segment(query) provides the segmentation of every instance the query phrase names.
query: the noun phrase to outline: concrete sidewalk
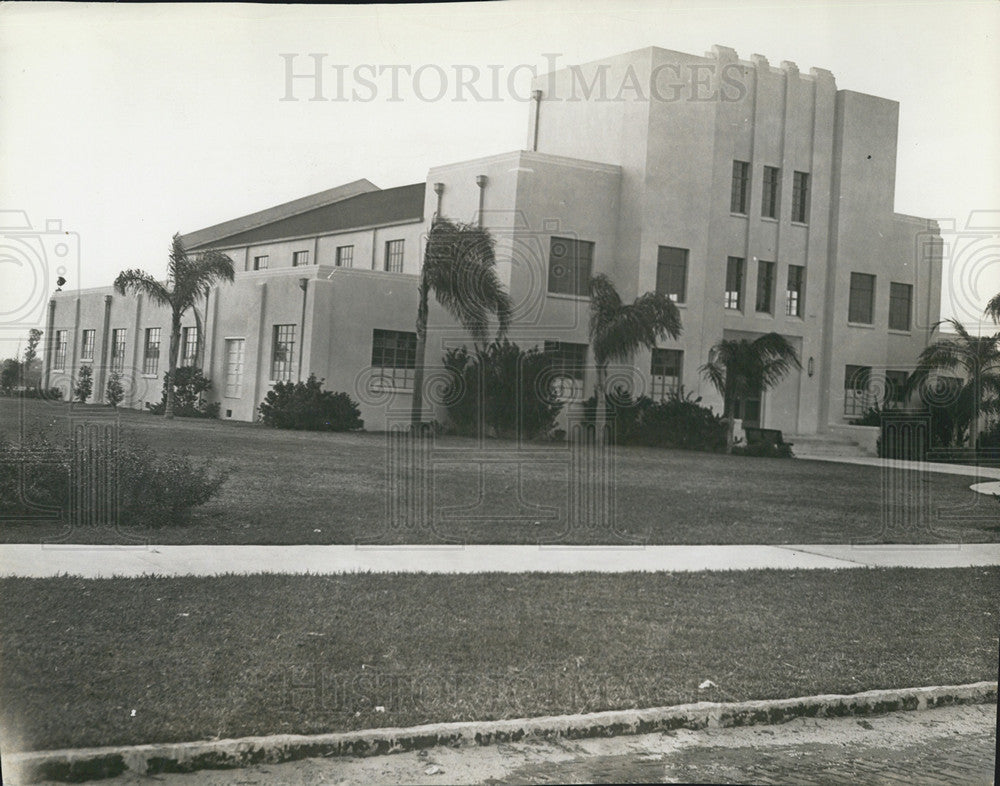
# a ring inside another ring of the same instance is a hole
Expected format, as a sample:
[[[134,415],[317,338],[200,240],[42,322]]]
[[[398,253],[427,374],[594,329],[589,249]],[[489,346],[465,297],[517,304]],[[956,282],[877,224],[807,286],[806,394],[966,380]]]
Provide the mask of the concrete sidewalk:
[[[1000,565],[1000,543],[983,544],[885,545],[718,545],[625,547],[603,546],[538,546],[514,545],[357,547],[349,545],[257,546],[214,546],[182,545],[145,547],[19,544],[0,544],[0,576],[44,577],[65,574],[84,577],[213,575],[229,573],[336,574],[369,571],[383,573],[581,572],[678,571],[781,569],[826,569],[872,567],[944,568]]]
[[[928,461],[914,461],[895,459],[871,457],[837,456],[795,452],[795,458],[800,460],[819,461],[879,467],[883,469],[900,470],[910,470],[973,477],[982,480],[1000,480],[1000,469],[991,467],[956,464]]]

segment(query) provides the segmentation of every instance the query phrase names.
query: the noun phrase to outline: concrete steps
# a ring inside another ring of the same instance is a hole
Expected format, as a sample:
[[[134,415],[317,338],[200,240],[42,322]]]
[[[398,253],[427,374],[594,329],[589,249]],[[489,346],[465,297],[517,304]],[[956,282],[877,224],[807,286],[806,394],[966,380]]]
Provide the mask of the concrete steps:
[[[785,435],[785,440],[793,444],[793,452],[796,457],[807,458],[811,456],[824,457],[853,457],[857,458],[872,456],[859,443],[844,435],[830,434],[811,434],[809,435]]]

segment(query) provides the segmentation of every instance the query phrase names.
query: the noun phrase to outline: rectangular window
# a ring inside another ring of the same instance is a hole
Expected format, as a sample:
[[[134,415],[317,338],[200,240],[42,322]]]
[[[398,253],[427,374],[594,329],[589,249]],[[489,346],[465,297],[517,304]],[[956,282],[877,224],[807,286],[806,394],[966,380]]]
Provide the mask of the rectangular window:
[[[259,256],[255,256],[253,264],[253,270],[266,270],[268,267],[269,259],[269,255],[263,255]]]
[[[309,265],[310,252],[307,249],[306,250],[293,252],[292,265],[294,267],[300,267]]]
[[[272,354],[270,376],[270,380],[276,382],[283,382],[292,380],[292,366],[294,357],[295,329],[295,324],[282,324],[273,326]]]
[[[726,309],[735,310],[742,310],[743,302],[744,258],[728,257],[727,264],[724,305]]]
[[[352,245],[338,246],[336,250],[335,262],[336,266],[341,267],[349,268],[353,267],[353,258],[354,246]]]
[[[749,163],[741,161],[733,161],[733,167],[731,201],[731,213],[744,214],[744,216],[747,212],[749,187]]]
[[[885,402],[887,406],[891,405],[899,407],[905,404],[907,399],[906,387],[909,377],[908,373],[904,371],[887,370],[885,373],[886,379],[886,383]]]
[[[241,338],[226,339],[226,362],[225,385],[225,396],[231,398],[240,398],[242,394],[242,387],[244,367],[244,354],[245,340]]]
[[[907,331],[911,330],[912,292],[912,285],[890,282],[889,320],[888,327],[893,330]]]
[[[758,261],[758,268],[756,297],[756,312],[773,314],[774,273],[775,263],[767,261]]]
[[[64,371],[66,367],[66,363],[68,343],[68,330],[59,330],[55,332],[55,344],[54,351],[53,370],[60,371]]]
[[[777,218],[778,212],[780,181],[780,170],[775,167],[765,166],[763,174],[762,199],[761,216],[771,218]]]
[[[584,389],[584,375],[586,367],[587,353],[587,344],[553,341],[544,341],[544,353],[550,357],[553,371],[551,387],[551,391],[559,400],[566,401],[583,399]]]
[[[411,390],[413,386],[416,357],[416,333],[401,331],[374,329],[373,334],[371,364],[374,371],[369,386],[374,390]]]
[[[663,294],[675,302],[682,304],[686,302],[686,287],[688,260],[688,249],[681,248],[660,246],[658,250],[656,285],[656,292]]]
[[[96,331],[93,329],[86,329],[82,331],[81,352],[81,360],[94,361],[95,343]]]
[[[197,359],[199,344],[199,334],[197,326],[183,328],[182,335],[181,366],[193,366],[197,364]]]
[[[786,316],[802,317],[803,313],[804,293],[804,266],[789,265],[787,274],[786,295]]]
[[[160,328],[147,328],[145,331],[145,336],[142,373],[145,375],[156,375],[158,371],[158,365],[160,350]]]
[[[798,223],[807,223],[808,219],[809,185],[809,174],[796,171],[793,174],[793,185],[792,212],[791,221]]]
[[[398,239],[385,242],[385,270],[389,272],[394,272],[398,273],[403,271],[404,240]]]
[[[681,350],[653,348],[652,352],[651,363],[652,398],[657,401],[665,399],[672,393],[680,392],[683,355]]]
[[[112,332],[111,367],[111,371],[120,373],[124,371],[125,355],[126,351],[127,329],[114,329]]]
[[[861,416],[871,408],[872,401],[869,391],[869,384],[871,376],[871,367],[852,365],[847,365],[845,369],[844,388],[844,415]]]
[[[859,273],[851,273],[850,285],[848,322],[863,324],[873,324],[873,315],[875,280],[875,275]]]
[[[552,237],[550,241],[550,250],[548,280],[548,293],[581,296],[588,296],[592,269],[594,243],[586,241]]]

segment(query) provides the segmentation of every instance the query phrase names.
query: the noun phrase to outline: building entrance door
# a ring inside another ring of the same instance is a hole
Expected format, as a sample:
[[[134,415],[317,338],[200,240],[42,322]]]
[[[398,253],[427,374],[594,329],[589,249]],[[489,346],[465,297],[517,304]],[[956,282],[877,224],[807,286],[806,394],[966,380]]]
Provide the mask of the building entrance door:
[[[735,405],[734,418],[741,419],[744,427],[760,427],[761,423],[761,397],[759,393],[758,395],[751,397],[739,397],[734,403]]]

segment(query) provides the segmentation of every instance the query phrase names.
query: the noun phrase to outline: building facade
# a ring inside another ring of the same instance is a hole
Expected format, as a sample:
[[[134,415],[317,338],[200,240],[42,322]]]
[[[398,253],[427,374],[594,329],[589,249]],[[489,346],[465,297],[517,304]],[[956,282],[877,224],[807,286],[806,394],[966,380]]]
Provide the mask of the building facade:
[[[496,238],[498,271],[515,304],[510,340],[552,352],[561,371],[556,386],[570,407],[592,394],[595,374],[588,346],[589,277],[608,274],[625,302],[654,289],[674,299],[681,313],[684,334],[610,371],[610,382],[656,398],[684,388],[721,411],[721,399],[698,372],[712,345],[723,338],[749,338],[778,331],[796,346],[803,366],[765,394],[739,402],[737,417],[791,434],[817,434],[859,416],[887,390],[899,390],[940,316],[941,242],[936,222],[894,213],[898,103],[838,88],[831,73],[817,68],[804,75],[790,62],[774,68],[760,55],[742,61],[733,50],[716,46],[704,58],[652,47],[541,76],[535,81],[526,150],[432,168],[425,183],[382,190],[363,180],[184,236],[189,252],[218,248],[235,260],[236,281],[214,288],[204,304],[186,317],[182,357],[206,370],[223,417],[250,421],[271,384],[317,374],[329,389],[346,391],[360,402],[367,429],[379,430],[407,417],[412,389],[418,281],[423,243],[434,215],[484,224]],[[95,399],[101,401],[108,372],[123,373],[128,407],[160,399],[169,335],[169,314],[137,297],[117,295],[109,289],[56,293],[50,304],[45,361],[49,384],[67,387],[82,363],[94,364]],[[442,353],[471,341],[437,304],[432,305],[428,337],[428,408],[437,408]]]

